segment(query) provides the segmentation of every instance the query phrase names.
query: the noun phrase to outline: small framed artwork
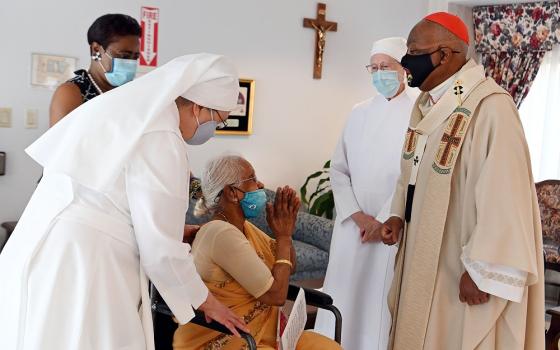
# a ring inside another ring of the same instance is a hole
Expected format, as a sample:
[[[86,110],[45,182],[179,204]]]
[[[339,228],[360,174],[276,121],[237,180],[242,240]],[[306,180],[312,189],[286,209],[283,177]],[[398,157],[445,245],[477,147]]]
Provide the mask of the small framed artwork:
[[[31,85],[53,88],[73,77],[76,69],[77,62],[77,58],[63,56],[42,54],[38,53],[32,53]]]
[[[217,130],[216,133],[220,135],[251,135],[252,133],[253,110],[254,106],[255,82],[251,79],[240,79],[239,82],[240,88],[238,100],[236,109],[230,113],[226,122],[228,126]]]

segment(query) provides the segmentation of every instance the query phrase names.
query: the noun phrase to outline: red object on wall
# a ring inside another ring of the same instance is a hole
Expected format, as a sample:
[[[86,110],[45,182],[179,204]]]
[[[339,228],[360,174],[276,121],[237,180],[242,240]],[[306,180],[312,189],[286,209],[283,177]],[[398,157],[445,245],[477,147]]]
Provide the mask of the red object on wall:
[[[140,62],[140,66],[157,67],[158,43],[159,10],[159,8],[149,7],[141,7],[141,23],[142,33],[140,51],[141,49]]]

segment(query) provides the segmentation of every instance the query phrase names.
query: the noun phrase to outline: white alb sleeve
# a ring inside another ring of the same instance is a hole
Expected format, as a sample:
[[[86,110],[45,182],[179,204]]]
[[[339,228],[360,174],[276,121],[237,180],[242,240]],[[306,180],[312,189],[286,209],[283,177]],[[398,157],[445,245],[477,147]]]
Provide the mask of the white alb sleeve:
[[[471,278],[480,290],[495,296],[515,302],[521,302],[525,288],[527,276],[527,272],[516,269],[511,267],[493,264],[481,261],[474,260],[462,255],[461,260]]]

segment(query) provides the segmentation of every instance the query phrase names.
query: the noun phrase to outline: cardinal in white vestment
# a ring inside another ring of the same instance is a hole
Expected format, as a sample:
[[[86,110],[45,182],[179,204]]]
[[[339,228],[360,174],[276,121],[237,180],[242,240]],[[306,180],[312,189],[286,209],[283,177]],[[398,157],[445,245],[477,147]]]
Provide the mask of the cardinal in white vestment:
[[[235,68],[225,57],[208,54],[179,57],[137,80],[102,95],[78,108],[47,132],[25,151],[44,168],[44,176],[27,206],[13,234],[0,255],[0,274],[2,281],[0,292],[0,350],[30,349],[77,350],[154,349],[148,286],[148,278],[154,283],[180,323],[184,324],[194,316],[193,308],[202,309],[207,316],[229,326],[244,327],[243,322],[210,294],[197,273],[187,244],[182,243],[185,214],[187,208],[189,170],[185,143],[200,144],[212,137],[216,126],[235,108],[238,94],[238,80]]]
[[[401,158],[401,171],[391,208],[391,216],[380,230],[384,243],[399,244],[394,278],[389,297],[392,322],[389,350],[427,349],[490,350],[544,350],[544,286],[542,237],[539,211],[528,150],[517,110],[510,95],[491,78],[486,77],[482,66],[467,58],[469,39],[467,27],[459,17],[444,11],[428,15],[413,28],[408,38],[408,54],[400,61],[410,74],[410,84],[423,91],[412,110],[410,123]]]
[[[324,284],[323,291],[331,295],[343,318],[342,344],[345,349],[366,350],[386,349],[390,324],[390,319],[386,301],[387,293],[392,280],[394,260],[396,249],[382,245],[380,237],[372,234],[388,216],[393,191],[400,171],[399,164],[400,150],[405,137],[411,110],[418,93],[416,89],[408,87],[404,80],[405,72],[398,62],[407,51],[405,39],[394,37],[376,41],[373,45],[370,56],[370,63],[367,67],[372,76],[372,82],[379,94],[357,105],[352,111],[331,161],[330,180],[334,195],[337,214],[330,251],[329,263]],[[334,318],[329,312],[319,311],[315,329],[325,335],[332,337],[334,333]]]

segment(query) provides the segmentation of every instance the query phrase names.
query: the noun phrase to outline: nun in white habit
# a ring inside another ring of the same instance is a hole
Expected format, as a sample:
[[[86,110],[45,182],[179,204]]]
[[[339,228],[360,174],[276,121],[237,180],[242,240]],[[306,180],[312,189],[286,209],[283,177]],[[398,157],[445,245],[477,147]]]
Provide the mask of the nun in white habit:
[[[331,295],[343,318],[342,345],[345,349],[360,350],[386,350],[390,325],[390,316],[387,305],[387,294],[392,280],[396,248],[382,244],[375,231],[388,216],[393,192],[400,172],[400,156],[413,105],[418,94],[418,90],[408,87],[400,60],[407,52],[406,39],[394,37],[379,40],[374,43],[370,55],[370,63],[367,67],[372,76],[372,83],[379,94],[360,103],[353,108],[331,161],[330,179],[335,201],[337,215],[330,250],[329,260],[323,291]],[[327,336],[334,336],[334,319],[330,313],[319,310],[315,330]]]
[[[75,350],[154,349],[147,278],[153,282],[181,324],[187,323],[194,315],[193,308],[202,309],[208,318],[215,319],[232,329],[235,325],[245,330],[243,322],[210,294],[197,273],[187,244],[182,243],[185,213],[188,203],[189,169],[185,143],[200,144],[212,137],[218,123],[222,122],[235,107],[238,95],[238,78],[234,66],[221,55],[197,54],[177,58],[141,78],[103,95],[78,108],[47,132],[25,151],[44,168],[44,176],[27,206],[12,236],[0,255],[0,333],[0,349],[12,350],[29,349]]]

